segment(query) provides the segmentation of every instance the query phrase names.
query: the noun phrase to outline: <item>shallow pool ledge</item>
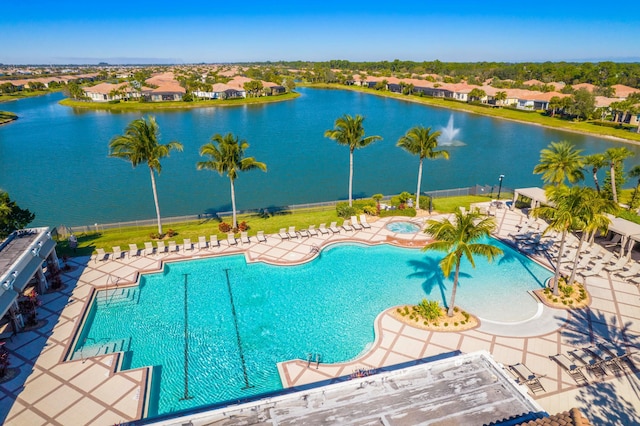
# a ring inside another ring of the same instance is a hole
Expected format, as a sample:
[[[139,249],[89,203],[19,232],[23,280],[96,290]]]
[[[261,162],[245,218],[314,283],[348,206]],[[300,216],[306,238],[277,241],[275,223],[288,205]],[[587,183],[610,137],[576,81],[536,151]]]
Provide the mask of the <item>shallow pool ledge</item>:
[[[569,317],[569,313],[567,310],[550,308],[539,302],[538,303],[538,310],[532,318],[514,323],[498,322],[480,318],[480,325],[477,330],[484,333],[500,336],[511,337],[532,337],[545,335],[555,332],[564,326]]]

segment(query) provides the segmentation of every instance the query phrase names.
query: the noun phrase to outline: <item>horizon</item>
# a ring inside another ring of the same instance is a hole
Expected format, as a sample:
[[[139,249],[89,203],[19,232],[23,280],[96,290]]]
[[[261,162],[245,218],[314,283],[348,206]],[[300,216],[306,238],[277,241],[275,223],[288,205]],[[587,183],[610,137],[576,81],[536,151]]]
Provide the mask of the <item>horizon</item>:
[[[80,9],[70,0],[60,0],[54,9],[44,0],[33,0],[26,14],[23,6],[13,2],[3,6],[0,26],[7,41],[0,53],[0,63],[16,65],[90,65],[106,62],[112,65],[181,65],[205,63],[246,63],[291,61],[324,62],[336,58],[347,58],[353,62],[392,61],[397,58],[408,61],[477,62],[640,62],[635,43],[640,37],[640,18],[632,14],[620,14],[610,10],[595,10],[575,4],[570,13],[556,8],[536,8],[499,1],[488,1],[480,8],[470,0],[441,4],[394,3],[392,7],[380,1],[368,2],[366,7],[329,1],[320,5],[302,4],[286,0],[265,8],[260,2],[247,1],[237,5],[212,8],[210,3],[197,0],[184,9],[164,0],[127,5],[126,12],[116,7],[87,4]]]

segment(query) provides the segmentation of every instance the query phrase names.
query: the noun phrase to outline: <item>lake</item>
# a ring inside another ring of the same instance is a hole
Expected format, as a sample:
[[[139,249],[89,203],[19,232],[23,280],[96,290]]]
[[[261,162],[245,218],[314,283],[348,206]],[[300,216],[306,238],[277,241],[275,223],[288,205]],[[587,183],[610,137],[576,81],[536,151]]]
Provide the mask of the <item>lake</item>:
[[[162,172],[157,180],[162,217],[231,210],[229,179],[209,171],[197,171],[195,164],[200,161],[199,148],[216,133],[231,132],[250,143],[247,154],[267,164],[268,172],[253,171],[240,174],[236,182],[237,208],[248,209],[347,199],[348,192],[349,150],[324,137],[324,131],[333,127],[334,120],[345,113],[363,115],[366,135],[380,135],[384,139],[354,153],[354,197],[363,197],[378,193],[387,195],[416,190],[418,159],[395,146],[398,139],[411,127],[421,125],[438,130],[446,126],[452,115],[463,146],[447,146],[451,160],[425,161],[422,191],[472,186],[476,184],[498,185],[498,175],[504,174],[504,187],[541,186],[540,176],[531,173],[539,158],[540,151],[552,141],[568,140],[587,153],[601,152],[612,146],[626,146],[637,154],[635,159],[627,160],[628,168],[640,160],[640,147],[587,136],[349,91],[299,88],[301,96],[294,100],[264,105],[204,108],[179,111],[154,111],[161,133],[160,143],[176,140],[184,144],[184,152],[174,152],[162,162]],[[54,94],[2,104],[1,108],[18,114],[20,120],[0,127],[0,186],[21,206],[37,214],[33,226],[74,226],[153,218],[155,213],[148,169],[144,164],[135,169],[125,161],[108,157],[108,144],[112,137],[123,133],[127,124],[144,113],[120,113],[75,109],[58,105],[64,95]]]

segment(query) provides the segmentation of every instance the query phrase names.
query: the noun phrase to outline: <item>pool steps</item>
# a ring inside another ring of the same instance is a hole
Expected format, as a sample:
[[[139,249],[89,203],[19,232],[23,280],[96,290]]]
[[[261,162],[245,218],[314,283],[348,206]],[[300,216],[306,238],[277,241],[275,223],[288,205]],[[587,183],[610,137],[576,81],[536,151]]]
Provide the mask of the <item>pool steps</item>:
[[[140,289],[137,287],[128,287],[106,290],[97,295],[95,301],[97,307],[120,307],[132,305],[136,305],[139,303],[140,295]]]
[[[89,345],[85,345],[74,352],[70,360],[76,360],[85,359],[91,357],[99,356],[117,352],[123,352],[129,350],[131,341],[130,337],[127,338],[99,343],[93,343]]]

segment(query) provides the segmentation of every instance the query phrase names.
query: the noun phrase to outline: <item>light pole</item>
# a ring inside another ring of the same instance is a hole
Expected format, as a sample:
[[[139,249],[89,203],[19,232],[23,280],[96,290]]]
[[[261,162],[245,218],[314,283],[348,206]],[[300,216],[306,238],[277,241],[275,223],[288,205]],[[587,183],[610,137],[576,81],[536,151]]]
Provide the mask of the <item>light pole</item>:
[[[497,199],[500,200],[500,196],[501,192],[502,184],[504,176],[502,173],[499,177],[499,188],[497,196]]]

